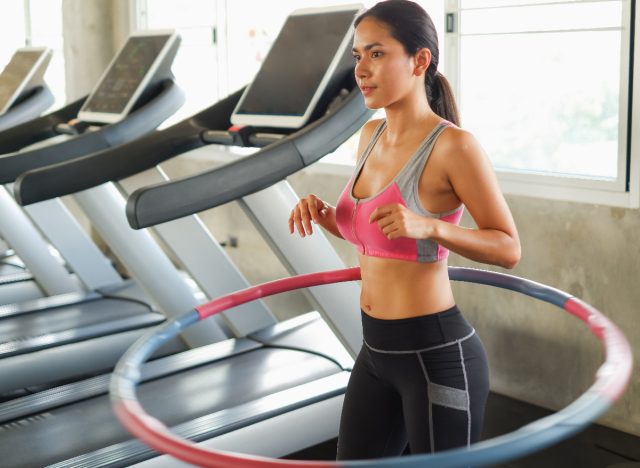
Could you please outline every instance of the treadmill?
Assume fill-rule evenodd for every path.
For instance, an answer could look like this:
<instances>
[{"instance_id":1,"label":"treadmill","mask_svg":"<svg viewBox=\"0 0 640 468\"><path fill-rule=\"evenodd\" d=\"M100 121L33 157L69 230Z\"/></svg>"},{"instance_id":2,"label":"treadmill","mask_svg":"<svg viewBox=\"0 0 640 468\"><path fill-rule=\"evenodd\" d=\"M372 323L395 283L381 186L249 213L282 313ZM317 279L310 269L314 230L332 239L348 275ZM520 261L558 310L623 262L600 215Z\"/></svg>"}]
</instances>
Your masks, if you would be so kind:
<instances>
[{"instance_id":1,"label":"treadmill","mask_svg":"<svg viewBox=\"0 0 640 468\"><path fill-rule=\"evenodd\" d=\"M141 268L133 269L135 281L122 279L92 243L98 261L91 265L86 262L92 251L74 252L80 242L89 239L58 200L47 201L27 208L28 215L62 253L76 271L89 271L83 277L93 281L89 292L66 294L0 307L0 371L4 378L0 380L0 394L107 371L112 368L120 355L146 328L162 322L166 313L199 303L196 294L147 233L121 228L125 222L123 197L105 186L79 194L81 199L96 199L96 191L109 193L97 203L117 206L116 211L122 213L119 225L112 212L105 211L91 218L95 225L105 225L113 232L101 233L106 239L115 236L127 244L128 262L142 264ZM183 95L174 83L170 70L179 42L177 34L167 31L132 34L115 58L95 90L79 109L80 123L51 125L51 117L38 119L36 127L43 128L48 125L49 131L77 129L93 123L68 141L35 150L0 157L0 173L4 183L13 181L7 174L18 173L18 168L38 167L52 160L77 157L98 149L116 145L148 132L173 113L182 103ZM65 223L67 215L77 229L70 234ZM227 337L221 333L213 333L209 342ZM14 228L17 224L13 221L2 225L4 229ZM185 349L183 345L176 344L166 352ZM17 127L13 134L26 133L24 128ZM5 205L20 208L14 201ZM104 125L93 125L94 120L100 120ZM4 190L5 202L9 197L8 191Z\"/></svg>"},{"instance_id":2,"label":"treadmill","mask_svg":"<svg viewBox=\"0 0 640 468\"><path fill-rule=\"evenodd\" d=\"M348 339L348 333L338 336L332 330L338 325L322 311L308 313L249 334L149 362L143 368L145 383L140 386L141 400L152 412L184 435L232 449L273 456L280 456L334 437L336 433L341 403L355 352L361 341ZM51 180L54 173L86 174L93 180L97 171L86 171L87 164L109 154L114 163L105 167L115 180L137 170L146 169L187 149L205 145L204 139L240 146L262 147L258 152L221 168L194 177L215 182L199 186L203 189L182 193L176 202L183 207L177 211L173 205L165 220L182 216L244 196L255 195L334 150L350 136L371 116L352 78L352 61L348 47L342 47L339 63L348 65L316 106L309 123L301 129L250 127L229 130L231 114L241 98L241 93L235 93L214 106L155 135L111 151L102 152L68 163L32 171L20 177L16 185L17 198L23 203L35 202L46 191L55 196L54 191L67 189L40 181ZM55 389L0 405L0 420L7 431L0 440L0 447L10 465L95 466L126 466L156 456L154 452L124 433L110 409L107 394L108 374L84 382ZM338 26L347 32L358 9L352 6L328 11L297 12L288 18L264 64L278 51L289 56L304 57L304 52L292 54L290 49L278 49L279 39L295 31L312 31L323 44L306 50L315 53L333 41L327 32ZM192 177L137 193L139 202L147 191L190 186ZM357 314L343 305L341 312L359 326ZM125 152L135 156L127 167L122 167ZM50 434L64 434L64 442L53 443ZM130 202L133 217L146 214ZM28 443L32 448L27 455L18 452ZM169 200L163 196L155 200L164 205ZM348 34L344 46L350 46Z\"/></svg>"},{"instance_id":3,"label":"treadmill","mask_svg":"<svg viewBox=\"0 0 640 468\"><path fill-rule=\"evenodd\" d=\"M8 222L0 224L0 235L16 252L37 281L7 282L0 285L0 304L11 304L42 297L75 292L80 293L111 285L118 276L63 204L58 199L22 210L12 199L12 183L18 175L28 169L75 157L118 145L150 132L182 105L184 97L173 80L170 69L179 44L179 39L175 33L164 31L133 34L111 63L91 95L48 115L0 132L0 183L8 185L0 188L0 216ZM54 246L78 279L70 276L61 261L50 254L50 245Z\"/></svg>"},{"instance_id":4,"label":"treadmill","mask_svg":"<svg viewBox=\"0 0 640 468\"><path fill-rule=\"evenodd\" d=\"M52 54L51 49L44 47L25 47L17 50L0 74L0 131L7 129L35 118L52 105L54 101L53 95L45 83L43 76L50 62ZM0 237L0 284L31 279L32 275L27 271L23 263L7 243Z\"/></svg>"}]
</instances>

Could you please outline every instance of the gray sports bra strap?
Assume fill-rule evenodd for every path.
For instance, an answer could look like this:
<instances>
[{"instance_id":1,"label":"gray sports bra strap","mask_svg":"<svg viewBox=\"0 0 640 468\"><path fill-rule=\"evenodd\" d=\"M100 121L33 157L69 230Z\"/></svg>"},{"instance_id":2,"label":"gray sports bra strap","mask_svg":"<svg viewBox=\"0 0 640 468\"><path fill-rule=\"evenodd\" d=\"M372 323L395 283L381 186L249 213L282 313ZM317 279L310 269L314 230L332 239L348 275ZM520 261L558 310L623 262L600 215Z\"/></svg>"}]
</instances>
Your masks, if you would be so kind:
<instances>
[{"instance_id":1,"label":"gray sports bra strap","mask_svg":"<svg viewBox=\"0 0 640 468\"><path fill-rule=\"evenodd\" d=\"M424 169L439 135L451 124L447 121L443 120L436 126L429 136L425 139L405 166L396 177L396 183L402 191L402 187L410 187L415 183L417 183Z\"/></svg>"},{"instance_id":2,"label":"gray sports bra strap","mask_svg":"<svg viewBox=\"0 0 640 468\"><path fill-rule=\"evenodd\" d=\"M384 118L376 127L368 144L357 162L356 167L354 173L357 176L361 168L368 157L373 147L386 127L386 121Z\"/></svg>"}]
</instances>

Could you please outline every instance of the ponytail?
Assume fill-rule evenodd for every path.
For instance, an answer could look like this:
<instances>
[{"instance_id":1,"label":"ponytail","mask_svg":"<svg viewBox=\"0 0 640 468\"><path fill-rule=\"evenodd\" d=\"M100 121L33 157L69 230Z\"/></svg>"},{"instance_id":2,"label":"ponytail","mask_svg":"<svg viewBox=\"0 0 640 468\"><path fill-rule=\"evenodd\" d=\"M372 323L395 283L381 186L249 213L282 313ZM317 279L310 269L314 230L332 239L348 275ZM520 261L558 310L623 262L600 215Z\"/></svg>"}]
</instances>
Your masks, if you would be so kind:
<instances>
[{"instance_id":1,"label":"ponytail","mask_svg":"<svg viewBox=\"0 0 640 468\"><path fill-rule=\"evenodd\" d=\"M441 117L453 123L457 126L460 126L460 120L459 113L454 94L448 81L444 75L437 71L433 74L430 68L425 75L425 86L429 105L434 112Z\"/></svg>"}]
</instances>

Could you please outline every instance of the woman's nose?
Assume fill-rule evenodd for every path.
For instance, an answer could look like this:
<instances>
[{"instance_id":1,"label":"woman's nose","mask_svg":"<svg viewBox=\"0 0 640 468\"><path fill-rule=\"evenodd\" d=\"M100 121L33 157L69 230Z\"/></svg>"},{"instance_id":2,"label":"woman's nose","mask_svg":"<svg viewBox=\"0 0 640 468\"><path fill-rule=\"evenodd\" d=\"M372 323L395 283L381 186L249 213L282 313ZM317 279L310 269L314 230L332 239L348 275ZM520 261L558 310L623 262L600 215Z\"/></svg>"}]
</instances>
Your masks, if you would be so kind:
<instances>
[{"instance_id":1,"label":"woman's nose","mask_svg":"<svg viewBox=\"0 0 640 468\"><path fill-rule=\"evenodd\" d=\"M355 74L356 78L362 78L366 77L369 73L368 67L367 66L364 60L360 59L356 64L355 69Z\"/></svg>"}]
</instances>

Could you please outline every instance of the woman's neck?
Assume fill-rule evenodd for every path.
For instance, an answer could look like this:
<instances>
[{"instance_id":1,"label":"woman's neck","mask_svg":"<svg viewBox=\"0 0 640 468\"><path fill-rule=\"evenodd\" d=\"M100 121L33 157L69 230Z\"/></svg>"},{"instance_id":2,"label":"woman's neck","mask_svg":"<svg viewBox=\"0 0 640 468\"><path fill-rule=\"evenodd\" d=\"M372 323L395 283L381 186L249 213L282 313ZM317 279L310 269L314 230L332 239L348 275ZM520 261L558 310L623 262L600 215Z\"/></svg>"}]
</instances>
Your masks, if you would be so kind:
<instances>
[{"instance_id":1,"label":"woman's neck","mask_svg":"<svg viewBox=\"0 0 640 468\"><path fill-rule=\"evenodd\" d=\"M386 118L386 140L389 144L393 145L401 141L409 134L417 128L423 128L431 122L435 123L440 118L431 110L423 88L420 95L418 92L411 94L402 100L395 103L391 106L385 108Z\"/></svg>"}]
</instances>

